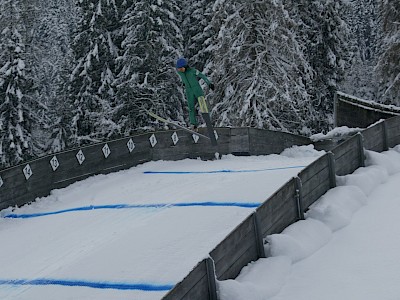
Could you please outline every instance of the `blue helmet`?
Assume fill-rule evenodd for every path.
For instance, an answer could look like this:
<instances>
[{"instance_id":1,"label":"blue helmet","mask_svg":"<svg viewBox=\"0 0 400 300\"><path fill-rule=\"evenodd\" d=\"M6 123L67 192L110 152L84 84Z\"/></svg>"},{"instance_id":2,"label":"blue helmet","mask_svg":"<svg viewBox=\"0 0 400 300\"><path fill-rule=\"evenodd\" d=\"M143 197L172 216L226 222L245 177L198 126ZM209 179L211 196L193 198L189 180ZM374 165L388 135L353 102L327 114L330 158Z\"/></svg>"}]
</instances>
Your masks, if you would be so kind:
<instances>
[{"instance_id":1,"label":"blue helmet","mask_svg":"<svg viewBox=\"0 0 400 300\"><path fill-rule=\"evenodd\" d=\"M176 68L180 68L185 67L188 65L187 60L185 58L181 58L177 60L176 64Z\"/></svg>"}]
</instances>

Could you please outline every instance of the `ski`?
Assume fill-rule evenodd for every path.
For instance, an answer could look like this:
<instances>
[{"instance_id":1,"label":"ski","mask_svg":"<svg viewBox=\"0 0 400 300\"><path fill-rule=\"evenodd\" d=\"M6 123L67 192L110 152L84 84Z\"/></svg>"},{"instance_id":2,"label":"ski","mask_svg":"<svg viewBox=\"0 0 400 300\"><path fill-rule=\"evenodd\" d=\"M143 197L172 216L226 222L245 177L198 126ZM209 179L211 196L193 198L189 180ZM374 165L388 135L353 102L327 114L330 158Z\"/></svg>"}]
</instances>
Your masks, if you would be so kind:
<instances>
[{"instance_id":1,"label":"ski","mask_svg":"<svg viewBox=\"0 0 400 300\"><path fill-rule=\"evenodd\" d=\"M203 138L210 140L211 139L207 136L190 129L186 127L181 125L174 121L168 120L159 116L152 112L147 110L144 110L148 113L147 114L156 119L160 121L177 127L183 130L196 135Z\"/></svg>"},{"instance_id":2,"label":"ski","mask_svg":"<svg viewBox=\"0 0 400 300\"><path fill-rule=\"evenodd\" d=\"M209 137L213 146L217 146L217 142L210 116L208 107L204 96L200 96L199 98L198 96L198 101L201 113L204 121L205 121L207 128Z\"/></svg>"}]
</instances>

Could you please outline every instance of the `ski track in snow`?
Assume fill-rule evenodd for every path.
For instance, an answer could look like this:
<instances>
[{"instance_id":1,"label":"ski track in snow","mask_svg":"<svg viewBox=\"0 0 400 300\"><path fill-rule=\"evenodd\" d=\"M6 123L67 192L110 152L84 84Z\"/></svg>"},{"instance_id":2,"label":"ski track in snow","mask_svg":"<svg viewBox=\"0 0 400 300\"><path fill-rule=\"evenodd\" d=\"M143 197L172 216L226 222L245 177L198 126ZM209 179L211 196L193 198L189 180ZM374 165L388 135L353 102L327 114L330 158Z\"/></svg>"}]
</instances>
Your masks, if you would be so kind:
<instances>
[{"instance_id":1,"label":"ski track in snow","mask_svg":"<svg viewBox=\"0 0 400 300\"><path fill-rule=\"evenodd\" d=\"M113 174L95 176L60 190L53 191L51 195L21 208L0 211L0 239L1 243L0 270L0 299L138 299L149 300L162 298L170 287L184 278L197 263L201 260L231 231L261 203L304 167L322 154L306 146L297 148L295 157L275 155L254 157L240 157L226 156L217 161L186 160L175 162L152 162L124 171Z\"/></svg>"}]
</instances>

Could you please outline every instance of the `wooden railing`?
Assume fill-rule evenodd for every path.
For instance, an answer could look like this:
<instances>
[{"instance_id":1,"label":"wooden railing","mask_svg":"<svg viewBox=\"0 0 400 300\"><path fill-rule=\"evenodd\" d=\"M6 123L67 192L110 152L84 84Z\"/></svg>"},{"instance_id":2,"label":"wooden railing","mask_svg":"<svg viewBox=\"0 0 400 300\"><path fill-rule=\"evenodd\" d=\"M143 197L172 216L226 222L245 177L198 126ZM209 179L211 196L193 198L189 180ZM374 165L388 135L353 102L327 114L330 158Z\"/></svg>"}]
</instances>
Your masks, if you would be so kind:
<instances>
[{"instance_id":1,"label":"wooden railing","mask_svg":"<svg viewBox=\"0 0 400 300\"><path fill-rule=\"evenodd\" d=\"M190 134L182 130L172 131L163 131L146 133L62 152L27 162L11 168L0 170L0 210L12 206L20 206L33 201L37 198L49 195L51 190L65 187L75 182L96 174L105 174L125 169L153 160L178 160L188 158L214 159L215 156L232 153L238 155L254 155L278 153L293 145L309 144L310 140L308 138L280 132L248 128L219 128L215 130L218 135L218 147L213 147L209 140L201 138L197 140Z\"/></svg>"},{"instance_id":2,"label":"wooden railing","mask_svg":"<svg viewBox=\"0 0 400 300\"><path fill-rule=\"evenodd\" d=\"M264 237L276 233L280 233L286 227L299 220L304 218L304 211L331 188L336 186L336 175L344 175L352 173L358 168L364 166L364 150L383 151L400 143L400 116L388 119L360 132L343 142L302 170L297 177L291 179L270 197L247 218L230 233L216 248L209 253L209 257L198 264L185 279L176 285L162 300L217 300L216 280L234 279L239 273L241 269L249 263L265 256L264 247Z\"/></svg>"},{"instance_id":3,"label":"wooden railing","mask_svg":"<svg viewBox=\"0 0 400 300\"><path fill-rule=\"evenodd\" d=\"M400 115L400 108L392 105L384 105L376 102L364 100L341 92L337 92L335 100L334 111L335 126L338 127L343 126L364 128L377 121L395 116Z\"/></svg>"}]
</instances>

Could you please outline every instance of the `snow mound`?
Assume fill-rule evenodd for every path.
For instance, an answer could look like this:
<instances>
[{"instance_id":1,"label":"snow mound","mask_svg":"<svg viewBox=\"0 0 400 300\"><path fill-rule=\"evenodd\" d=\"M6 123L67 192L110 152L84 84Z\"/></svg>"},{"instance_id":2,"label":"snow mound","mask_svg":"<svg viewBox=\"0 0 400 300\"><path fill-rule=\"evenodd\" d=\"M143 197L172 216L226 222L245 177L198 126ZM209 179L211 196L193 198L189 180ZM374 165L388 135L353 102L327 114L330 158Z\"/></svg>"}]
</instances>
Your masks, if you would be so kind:
<instances>
[{"instance_id":1,"label":"snow mound","mask_svg":"<svg viewBox=\"0 0 400 300\"><path fill-rule=\"evenodd\" d=\"M384 168L388 173L390 175L400 172L400 153L397 152L392 150L381 153L366 150L365 153L366 158L365 162L367 166L376 165L378 165Z\"/></svg>"},{"instance_id":2,"label":"snow mound","mask_svg":"<svg viewBox=\"0 0 400 300\"><path fill-rule=\"evenodd\" d=\"M314 145L310 144L311 145L299 146L293 146L284 150L280 155L292 158L309 157L318 157L324 155L326 152L322 150L321 151L315 150Z\"/></svg>"},{"instance_id":3,"label":"snow mound","mask_svg":"<svg viewBox=\"0 0 400 300\"><path fill-rule=\"evenodd\" d=\"M337 176L336 179L337 185L340 186L348 185L356 186L361 189L361 190L366 196L370 195L373 190L379 185L387 181L389 175L387 171L384 167L375 165L371 166L358 168L353 174L342 176Z\"/></svg>"},{"instance_id":4,"label":"snow mound","mask_svg":"<svg viewBox=\"0 0 400 300\"><path fill-rule=\"evenodd\" d=\"M310 218L321 221L334 232L350 224L353 214L357 211L364 205L367 203L367 199L364 193L357 186L340 186L330 190L319 199L318 201L311 205L309 210L306 214L306 218Z\"/></svg>"},{"instance_id":5,"label":"snow mound","mask_svg":"<svg viewBox=\"0 0 400 300\"><path fill-rule=\"evenodd\" d=\"M398 146L395 146L392 150L396 151L396 152L400 153L400 145L396 145Z\"/></svg>"},{"instance_id":6,"label":"snow mound","mask_svg":"<svg viewBox=\"0 0 400 300\"><path fill-rule=\"evenodd\" d=\"M233 300L263 300L268 299L278 293L282 287L287 277L291 271L291 262L289 258L285 257L274 257L272 258L263 258L244 267L241 272L235 280L227 280L218 282L218 287L220 299Z\"/></svg>"},{"instance_id":7,"label":"snow mound","mask_svg":"<svg viewBox=\"0 0 400 300\"><path fill-rule=\"evenodd\" d=\"M350 128L346 126L341 126L343 127L337 127L332 130L326 134L320 133L310 136L310 139L314 142L329 139L344 137L354 134L361 131L363 129L359 128Z\"/></svg>"},{"instance_id":8,"label":"snow mound","mask_svg":"<svg viewBox=\"0 0 400 300\"><path fill-rule=\"evenodd\" d=\"M328 243L331 238L332 231L327 226L318 220L310 219L299 221L289 226L280 234L269 235L266 239L268 243L265 247L268 254L273 257L280 256L286 256L290 258L292 262L297 262L311 255L327 243Z\"/></svg>"}]
</instances>

